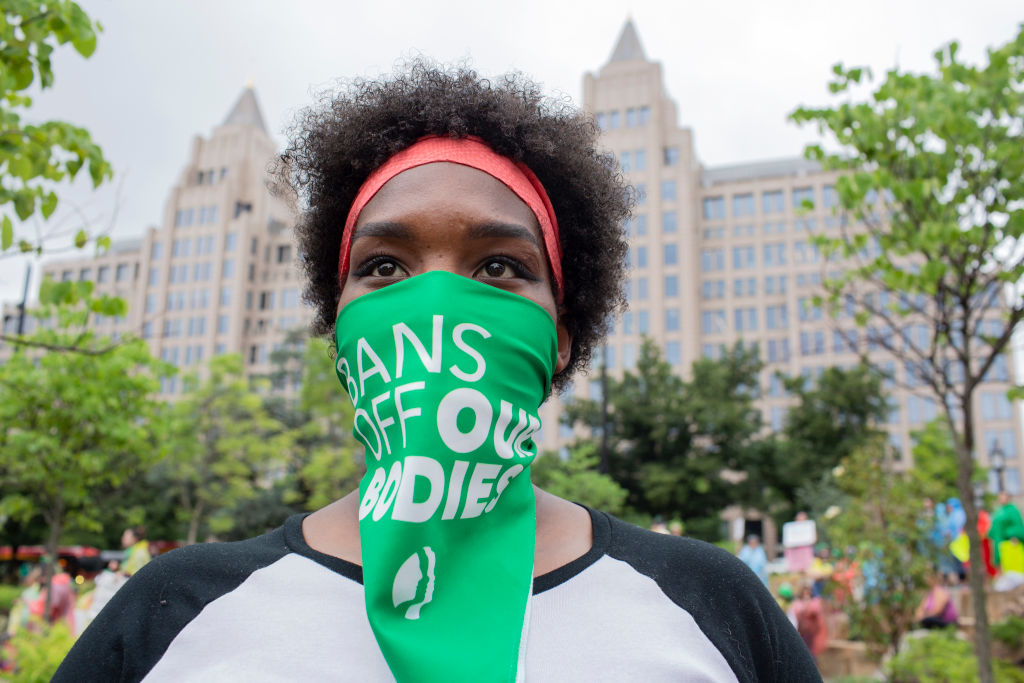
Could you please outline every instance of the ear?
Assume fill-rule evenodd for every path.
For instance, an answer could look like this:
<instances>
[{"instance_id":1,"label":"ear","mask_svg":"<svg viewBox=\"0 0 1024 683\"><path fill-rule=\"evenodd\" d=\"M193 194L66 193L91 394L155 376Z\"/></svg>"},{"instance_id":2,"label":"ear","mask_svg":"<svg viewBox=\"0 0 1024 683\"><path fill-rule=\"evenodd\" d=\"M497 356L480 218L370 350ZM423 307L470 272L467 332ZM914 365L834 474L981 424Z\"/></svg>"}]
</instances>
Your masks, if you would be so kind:
<instances>
[{"instance_id":1,"label":"ear","mask_svg":"<svg viewBox=\"0 0 1024 683\"><path fill-rule=\"evenodd\" d=\"M572 345L573 335L566 324L564 316L560 310L558 320L556 323L557 341L557 358L555 370L555 374L557 374L565 369L569 365L572 355Z\"/></svg>"}]
</instances>

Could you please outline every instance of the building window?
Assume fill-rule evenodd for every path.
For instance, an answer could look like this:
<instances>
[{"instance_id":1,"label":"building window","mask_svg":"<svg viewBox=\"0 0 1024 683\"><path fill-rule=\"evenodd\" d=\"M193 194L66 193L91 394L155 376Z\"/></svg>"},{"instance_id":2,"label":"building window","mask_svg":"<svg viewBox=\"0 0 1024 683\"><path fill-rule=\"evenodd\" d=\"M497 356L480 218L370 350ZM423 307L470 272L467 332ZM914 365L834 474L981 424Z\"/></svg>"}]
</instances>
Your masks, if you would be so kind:
<instances>
[{"instance_id":1,"label":"building window","mask_svg":"<svg viewBox=\"0 0 1024 683\"><path fill-rule=\"evenodd\" d=\"M733 269L746 269L756 267L755 251L753 246L741 246L732 248Z\"/></svg>"},{"instance_id":2,"label":"building window","mask_svg":"<svg viewBox=\"0 0 1024 683\"><path fill-rule=\"evenodd\" d=\"M679 148L674 146L663 148L663 155L664 165L670 167L677 165L680 157Z\"/></svg>"},{"instance_id":3,"label":"building window","mask_svg":"<svg viewBox=\"0 0 1024 683\"><path fill-rule=\"evenodd\" d=\"M110 266L100 266L97 271L97 283L105 283L110 281Z\"/></svg>"},{"instance_id":4,"label":"building window","mask_svg":"<svg viewBox=\"0 0 1024 683\"><path fill-rule=\"evenodd\" d=\"M778 339L770 339L767 344L768 360L769 363L777 363L788 362L790 358L789 338L780 338ZM776 395L771 393L768 395Z\"/></svg>"},{"instance_id":5,"label":"building window","mask_svg":"<svg viewBox=\"0 0 1024 683\"><path fill-rule=\"evenodd\" d=\"M608 125L609 129L616 129L620 128L621 121L620 112L617 110L609 112L608 118Z\"/></svg>"},{"instance_id":6,"label":"building window","mask_svg":"<svg viewBox=\"0 0 1024 683\"><path fill-rule=\"evenodd\" d=\"M779 330L788 328L788 310L785 304L784 305L768 306L765 309L766 327L773 330L777 329Z\"/></svg>"},{"instance_id":7,"label":"building window","mask_svg":"<svg viewBox=\"0 0 1024 683\"><path fill-rule=\"evenodd\" d=\"M669 364L673 366L677 366L681 364L682 361L681 356L681 343L678 341L669 341L666 345L666 359Z\"/></svg>"},{"instance_id":8,"label":"building window","mask_svg":"<svg viewBox=\"0 0 1024 683\"><path fill-rule=\"evenodd\" d=\"M1012 419L1012 405L1005 393L1000 392L981 393L981 409L982 415L984 420L1008 420Z\"/></svg>"},{"instance_id":9,"label":"building window","mask_svg":"<svg viewBox=\"0 0 1024 683\"><path fill-rule=\"evenodd\" d=\"M679 293L679 281L678 276L672 275L664 276L664 297L676 297Z\"/></svg>"},{"instance_id":10,"label":"building window","mask_svg":"<svg viewBox=\"0 0 1024 683\"><path fill-rule=\"evenodd\" d=\"M647 198L647 194L646 185L642 183L634 185L635 190L635 194L636 200L637 205L642 205L646 204Z\"/></svg>"},{"instance_id":11,"label":"building window","mask_svg":"<svg viewBox=\"0 0 1024 683\"><path fill-rule=\"evenodd\" d=\"M725 311L721 310L711 310L701 312L701 330L702 334L715 334L727 332L726 325L726 320Z\"/></svg>"},{"instance_id":12,"label":"building window","mask_svg":"<svg viewBox=\"0 0 1024 683\"><path fill-rule=\"evenodd\" d=\"M764 265L766 267L786 265L786 245L783 241L777 243L770 243L763 245Z\"/></svg>"},{"instance_id":13,"label":"building window","mask_svg":"<svg viewBox=\"0 0 1024 683\"><path fill-rule=\"evenodd\" d=\"M677 215L675 211L666 211L662 213L662 233L673 233L677 232Z\"/></svg>"},{"instance_id":14,"label":"building window","mask_svg":"<svg viewBox=\"0 0 1024 683\"><path fill-rule=\"evenodd\" d=\"M90 281L92 276L91 272L91 268L82 268L79 273L79 281Z\"/></svg>"},{"instance_id":15,"label":"building window","mask_svg":"<svg viewBox=\"0 0 1024 683\"><path fill-rule=\"evenodd\" d=\"M636 149L633 156L634 166L634 170L638 171L642 171L646 170L646 151L643 149Z\"/></svg>"},{"instance_id":16,"label":"building window","mask_svg":"<svg viewBox=\"0 0 1024 683\"><path fill-rule=\"evenodd\" d=\"M640 125L645 125L649 123L650 117L650 110L649 106L644 106L640 107L639 111L640 121Z\"/></svg>"},{"instance_id":17,"label":"building window","mask_svg":"<svg viewBox=\"0 0 1024 683\"><path fill-rule=\"evenodd\" d=\"M633 127L637 126L638 122L637 110L633 108L627 108L625 117L626 127Z\"/></svg>"},{"instance_id":18,"label":"building window","mask_svg":"<svg viewBox=\"0 0 1024 683\"><path fill-rule=\"evenodd\" d=\"M597 113L595 119L596 119L596 123L599 129L604 130L607 128L607 118L606 114L602 113Z\"/></svg>"},{"instance_id":19,"label":"building window","mask_svg":"<svg viewBox=\"0 0 1024 683\"><path fill-rule=\"evenodd\" d=\"M662 181L661 187L662 199L664 201L675 201L677 198L677 186L675 180Z\"/></svg>"},{"instance_id":20,"label":"building window","mask_svg":"<svg viewBox=\"0 0 1024 683\"><path fill-rule=\"evenodd\" d=\"M725 280L706 280L702 282L702 298L708 300L725 298Z\"/></svg>"},{"instance_id":21,"label":"building window","mask_svg":"<svg viewBox=\"0 0 1024 683\"><path fill-rule=\"evenodd\" d=\"M795 209L808 208L813 208L814 202L814 189L811 187L807 187L803 188L795 188L792 194L793 206Z\"/></svg>"},{"instance_id":22,"label":"building window","mask_svg":"<svg viewBox=\"0 0 1024 683\"><path fill-rule=\"evenodd\" d=\"M291 261L291 245L283 245L277 247L276 255L277 263L287 263Z\"/></svg>"},{"instance_id":23,"label":"building window","mask_svg":"<svg viewBox=\"0 0 1024 683\"><path fill-rule=\"evenodd\" d=\"M641 310L636 313L637 329L637 333L643 335L649 333L650 326L649 325L649 312L646 310Z\"/></svg>"},{"instance_id":24,"label":"building window","mask_svg":"<svg viewBox=\"0 0 1024 683\"><path fill-rule=\"evenodd\" d=\"M711 272L723 270L725 266L724 250L719 248L717 249L703 249L701 255L701 269L705 272Z\"/></svg>"},{"instance_id":25,"label":"building window","mask_svg":"<svg viewBox=\"0 0 1024 683\"><path fill-rule=\"evenodd\" d=\"M740 278L734 280L734 297L742 297L757 296L757 282L756 278Z\"/></svg>"},{"instance_id":26,"label":"building window","mask_svg":"<svg viewBox=\"0 0 1024 683\"><path fill-rule=\"evenodd\" d=\"M777 191L764 192L762 195L762 213L769 214L780 213L784 211L784 205L783 192L779 190Z\"/></svg>"},{"instance_id":27,"label":"building window","mask_svg":"<svg viewBox=\"0 0 1024 683\"><path fill-rule=\"evenodd\" d=\"M222 277L227 278L233 277L235 272L233 259L224 259L223 264Z\"/></svg>"},{"instance_id":28,"label":"building window","mask_svg":"<svg viewBox=\"0 0 1024 683\"><path fill-rule=\"evenodd\" d=\"M738 332L748 332L757 330L757 308L738 308L734 310L734 316L735 330Z\"/></svg>"},{"instance_id":29,"label":"building window","mask_svg":"<svg viewBox=\"0 0 1024 683\"><path fill-rule=\"evenodd\" d=\"M671 243L663 245L663 251L664 265L676 265L678 262L678 256L677 245Z\"/></svg>"},{"instance_id":30,"label":"building window","mask_svg":"<svg viewBox=\"0 0 1024 683\"><path fill-rule=\"evenodd\" d=\"M822 189L823 204L825 208L835 208L839 203L839 198L835 186L831 185L825 185Z\"/></svg>"},{"instance_id":31,"label":"building window","mask_svg":"<svg viewBox=\"0 0 1024 683\"><path fill-rule=\"evenodd\" d=\"M633 344L624 344L622 349L623 363L623 369L633 369L636 365L636 346Z\"/></svg>"},{"instance_id":32,"label":"building window","mask_svg":"<svg viewBox=\"0 0 1024 683\"><path fill-rule=\"evenodd\" d=\"M218 334L227 334L229 327L229 316L225 315L220 315L218 318Z\"/></svg>"},{"instance_id":33,"label":"building window","mask_svg":"<svg viewBox=\"0 0 1024 683\"><path fill-rule=\"evenodd\" d=\"M732 200L732 208L734 217L754 215L754 195L749 193L747 194L733 195Z\"/></svg>"},{"instance_id":34,"label":"building window","mask_svg":"<svg viewBox=\"0 0 1024 683\"><path fill-rule=\"evenodd\" d=\"M679 308L671 307L665 309L665 327L666 331L678 331L680 328L681 317Z\"/></svg>"},{"instance_id":35,"label":"building window","mask_svg":"<svg viewBox=\"0 0 1024 683\"><path fill-rule=\"evenodd\" d=\"M798 313L800 321L805 322L810 322L822 320L822 309L818 306L813 305L813 299L806 297L800 297L798 300Z\"/></svg>"},{"instance_id":36,"label":"building window","mask_svg":"<svg viewBox=\"0 0 1024 683\"><path fill-rule=\"evenodd\" d=\"M648 281L646 277L641 277L636 279L636 299L642 301L647 300L649 295L648 290Z\"/></svg>"},{"instance_id":37,"label":"building window","mask_svg":"<svg viewBox=\"0 0 1024 683\"><path fill-rule=\"evenodd\" d=\"M632 160L632 154L630 150L625 150L620 153L619 157L619 161L620 167L623 172L630 172L632 169L631 158Z\"/></svg>"},{"instance_id":38,"label":"building window","mask_svg":"<svg viewBox=\"0 0 1024 683\"><path fill-rule=\"evenodd\" d=\"M720 196L718 197L707 197L702 200L703 214L705 220L717 220L724 219L725 215L725 208L724 198Z\"/></svg>"}]
</instances>

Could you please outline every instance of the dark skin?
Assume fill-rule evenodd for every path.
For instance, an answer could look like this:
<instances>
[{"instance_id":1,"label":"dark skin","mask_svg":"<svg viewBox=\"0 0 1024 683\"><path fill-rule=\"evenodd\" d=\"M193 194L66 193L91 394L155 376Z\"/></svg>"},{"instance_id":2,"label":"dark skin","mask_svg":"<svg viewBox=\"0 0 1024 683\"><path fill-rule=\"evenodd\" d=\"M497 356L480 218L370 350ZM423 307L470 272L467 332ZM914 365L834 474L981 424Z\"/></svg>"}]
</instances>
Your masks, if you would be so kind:
<instances>
[{"instance_id":1,"label":"dark skin","mask_svg":"<svg viewBox=\"0 0 1024 683\"><path fill-rule=\"evenodd\" d=\"M500 181L476 169L452 163L433 163L403 172L386 183L362 211L353 232L348 276L343 284L338 310L357 298L398 281L430 271L443 270L474 279L530 299L546 310L555 322L558 341L557 373L570 362L572 336L560 316L539 225L531 209ZM535 487L537 520L534 575L545 574L585 554L593 544L591 522L587 510ZM306 517L302 534L313 549L361 565L358 516L359 492L355 491Z\"/></svg>"}]
</instances>

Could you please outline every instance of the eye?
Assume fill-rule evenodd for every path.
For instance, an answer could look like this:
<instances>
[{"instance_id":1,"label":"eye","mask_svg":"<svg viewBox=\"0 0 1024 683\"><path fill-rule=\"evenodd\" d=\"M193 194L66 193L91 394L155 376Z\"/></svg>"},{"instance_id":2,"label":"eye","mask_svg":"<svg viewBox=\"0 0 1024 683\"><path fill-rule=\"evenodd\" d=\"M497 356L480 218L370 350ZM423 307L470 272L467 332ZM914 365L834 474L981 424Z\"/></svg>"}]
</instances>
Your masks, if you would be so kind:
<instances>
[{"instance_id":1,"label":"eye","mask_svg":"<svg viewBox=\"0 0 1024 683\"><path fill-rule=\"evenodd\" d=\"M484 277L495 279L515 277L517 275L511 266L502 260L489 260L483 267L482 270Z\"/></svg>"},{"instance_id":2,"label":"eye","mask_svg":"<svg viewBox=\"0 0 1024 683\"><path fill-rule=\"evenodd\" d=\"M400 270L398 264L393 261L383 261L374 265L369 273L371 276L386 277L394 277Z\"/></svg>"},{"instance_id":3,"label":"eye","mask_svg":"<svg viewBox=\"0 0 1024 683\"><path fill-rule=\"evenodd\" d=\"M367 260L354 271L354 276L360 277L394 278L407 276L406 271L402 267L395 259L388 256L380 255L372 257Z\"/></svg>"}]
</instances>

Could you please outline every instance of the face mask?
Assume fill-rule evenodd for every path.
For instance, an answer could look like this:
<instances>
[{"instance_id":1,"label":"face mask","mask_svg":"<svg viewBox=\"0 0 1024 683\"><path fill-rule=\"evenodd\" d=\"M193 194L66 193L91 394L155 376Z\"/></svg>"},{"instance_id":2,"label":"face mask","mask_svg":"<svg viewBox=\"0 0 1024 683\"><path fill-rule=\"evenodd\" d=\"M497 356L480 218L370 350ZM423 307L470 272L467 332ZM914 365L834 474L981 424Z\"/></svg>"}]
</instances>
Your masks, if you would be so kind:
<instances>
[{"instance_id":1,"label":"face mask","mask_svg":"<svg viewBox=\"0 0 1024 683\"><path fill-rule=\"evenodd\" d=\"M550 314L525 298L452 273L434 271L393 284L355 300L344 307L337 320L337 373L355 405L354 436L364 445L367 471L360 485L359 519L366 606L369 621L385 659L398 681L522 681L537 519L529 468L537 452L534 438L541 427L537 412L548 391L557 356L557 335Z\"/></svg>"}]
</instances>

